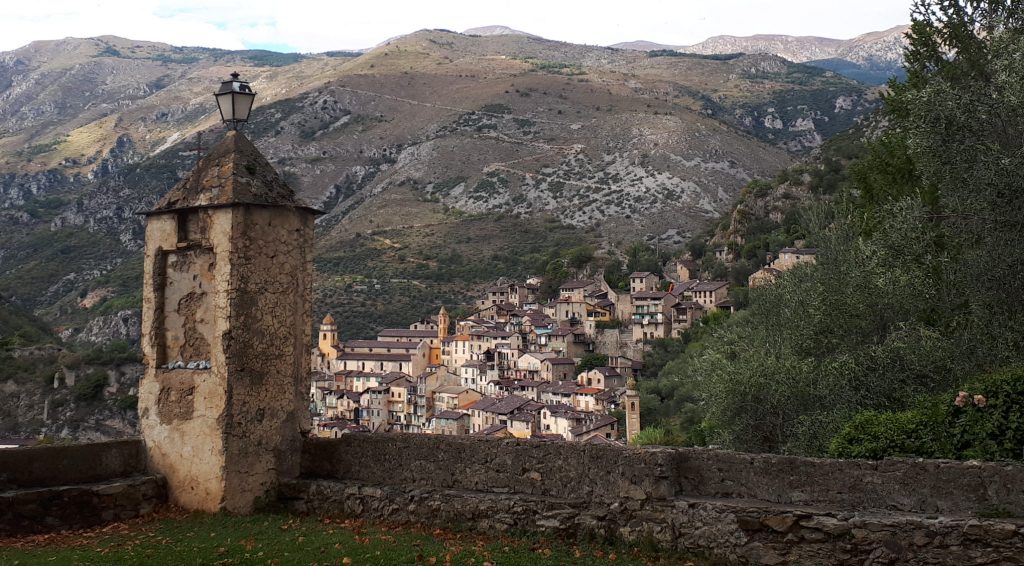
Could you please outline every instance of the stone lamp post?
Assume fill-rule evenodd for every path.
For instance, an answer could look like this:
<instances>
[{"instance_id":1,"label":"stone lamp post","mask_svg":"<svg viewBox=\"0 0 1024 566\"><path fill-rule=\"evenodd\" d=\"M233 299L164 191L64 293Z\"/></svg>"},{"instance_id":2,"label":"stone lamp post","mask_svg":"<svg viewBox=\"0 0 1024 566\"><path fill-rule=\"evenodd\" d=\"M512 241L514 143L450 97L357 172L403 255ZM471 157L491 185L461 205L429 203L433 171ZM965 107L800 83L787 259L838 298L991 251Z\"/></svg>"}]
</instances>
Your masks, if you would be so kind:
<instances>
[{"instance_id":1,"label":"stone lamp post","mask_svg":"<svg viewBox=\"0 0 1024 566\"><path fill-rule=\"evenodd\" d=\"M302 435L310 429L307 402L311 311L313 224L317 211L302 204L258 149L236 127L247 120L256 93L234 73L216 95L223 121L233 127L146 216L142 348L146 367L139 391L140 423L151 469L166 476L171 501L187 509L249 513L274 492L279 479L298 474Z\"/></svg>"}]
</instances>

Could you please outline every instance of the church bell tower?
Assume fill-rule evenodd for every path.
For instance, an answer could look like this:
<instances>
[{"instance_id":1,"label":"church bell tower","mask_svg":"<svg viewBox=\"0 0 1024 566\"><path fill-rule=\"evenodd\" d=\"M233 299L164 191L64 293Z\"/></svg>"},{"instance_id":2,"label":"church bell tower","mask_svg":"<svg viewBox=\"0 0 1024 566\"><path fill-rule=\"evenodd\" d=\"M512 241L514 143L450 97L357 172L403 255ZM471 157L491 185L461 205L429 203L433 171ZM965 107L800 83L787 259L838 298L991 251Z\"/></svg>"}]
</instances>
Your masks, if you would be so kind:
<instances>
[{"instance_id":1,"label":"church bell tower","mask_svg":"<svg viewBox=\"0 0 1024 566\"><path fill-rule=\"evenodd\" d=\"M631 443L635 435L639 432L641 427L640 414L640 401L635 378L631 376L627 381L625 394L623 397L623 403L626 414L626 439L627 443Z\"/></svg>"}]
</instances>

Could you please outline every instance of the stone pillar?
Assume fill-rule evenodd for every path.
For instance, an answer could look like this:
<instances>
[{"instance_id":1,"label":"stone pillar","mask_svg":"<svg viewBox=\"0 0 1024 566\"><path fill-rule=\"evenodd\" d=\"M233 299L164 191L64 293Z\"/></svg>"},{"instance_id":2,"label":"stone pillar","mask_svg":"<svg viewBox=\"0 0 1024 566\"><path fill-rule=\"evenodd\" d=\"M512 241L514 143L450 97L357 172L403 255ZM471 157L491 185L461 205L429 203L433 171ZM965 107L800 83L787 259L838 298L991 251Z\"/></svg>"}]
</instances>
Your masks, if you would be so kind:
<instances>
[{"instance_id":1,"label":"stone pillar","mask_svg":"<svg viewBox=\"0 0 1024 566\"><path fill-rule=\"evenodd\" d=\"M635 378L629 377L627 382L625 395L623 397L623 403L626 414L626 439L627 443L632 443L634 436L641 430L640 417L640 401Z\"/></svg>"},{"instance_id":2,"label":"stone pillar","mask_svg":"<svg viewBox=\"0 0 1024 566\"><path fill-rule=\"evenodd\" d=\"M146 216L142 347L146 369L138 391L140 422L151 469L166 476L172 502L188 509L248 513L274 491L280 478L297 476L302 435L309 429L308 394L314 210L300 204L269 163L241 133L231 131Z\"/></svg>"}]
</instances>

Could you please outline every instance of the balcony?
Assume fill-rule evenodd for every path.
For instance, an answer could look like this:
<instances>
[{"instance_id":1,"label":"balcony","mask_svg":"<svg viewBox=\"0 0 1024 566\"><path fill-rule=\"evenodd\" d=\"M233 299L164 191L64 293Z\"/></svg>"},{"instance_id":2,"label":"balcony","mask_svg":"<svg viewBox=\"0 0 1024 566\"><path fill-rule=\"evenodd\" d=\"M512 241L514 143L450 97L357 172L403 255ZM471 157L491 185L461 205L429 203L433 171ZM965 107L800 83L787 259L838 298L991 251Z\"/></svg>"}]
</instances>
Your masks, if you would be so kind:
<instances>
[{"instance_id":1,"label":"balcony","mask_svg":"<svg viewBox=\"0 0 1024 566\"><path fill-rule=\"evenodd\" d=\"M665 320L665 315L662 313L634 313L632 316L632 322L635 324L662 324Z\"/></svg>"}]
</instances>

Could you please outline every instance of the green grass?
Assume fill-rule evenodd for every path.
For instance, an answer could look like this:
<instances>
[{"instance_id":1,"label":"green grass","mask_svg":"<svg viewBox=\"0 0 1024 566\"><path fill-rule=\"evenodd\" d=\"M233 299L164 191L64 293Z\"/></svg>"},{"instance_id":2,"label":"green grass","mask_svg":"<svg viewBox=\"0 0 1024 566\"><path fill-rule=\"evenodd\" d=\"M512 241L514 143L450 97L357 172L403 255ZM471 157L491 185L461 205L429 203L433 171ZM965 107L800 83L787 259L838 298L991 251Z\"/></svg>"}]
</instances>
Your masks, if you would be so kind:
<instances>
[{"instance_id":1,"label":"green grass","mask_svg":"<svg viewBox=\"0 0 1024 566\"><path fill-rule=\"evenodd\" d=\"M686 564L686 560L677 555L657 554L623 546L600 544L575 544L535 537L517 538L475 535L414 527L399 527L351 521L277 515L235 516L179 513L170 511L153 518L130 521L88 531L0 541L0 565L64 564L143 564L147 565L236 564L317 564L390 565L409 564L521 566L584 564Z\"/></svg>"}]
</instances>

